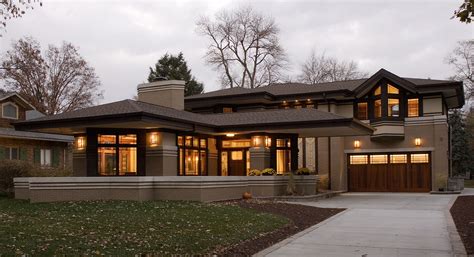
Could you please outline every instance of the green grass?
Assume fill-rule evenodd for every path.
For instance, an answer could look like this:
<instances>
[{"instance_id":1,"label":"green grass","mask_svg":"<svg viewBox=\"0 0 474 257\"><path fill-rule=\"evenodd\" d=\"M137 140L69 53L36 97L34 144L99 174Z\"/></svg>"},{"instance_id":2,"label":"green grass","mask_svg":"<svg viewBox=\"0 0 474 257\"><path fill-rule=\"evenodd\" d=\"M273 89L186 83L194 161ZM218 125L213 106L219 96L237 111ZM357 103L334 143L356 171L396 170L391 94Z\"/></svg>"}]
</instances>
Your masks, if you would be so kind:
<instances>
[{"instance_id":1,"label":"green grass","mask_svg":"<svg viewBox=\"0 0 474 257\"><path fill-rule=\"evenodd\" d=\"M70 202L56 203L38 203L34 204L24 201L0 197L0 256L21 255L45 256L58 255L110 255L133 256L139 254L205 254L215 247L233 244L282 227L289 222L286 218L242 208L233 205L170 201L155 201L143 202L121 201Z\"/></svg>"},{"instance_id":2,"label":"green grass","mask_svg":"<svg viewBox=\"0 0 474 257\"><path fill-rule=\"evenodd\" d=\"M474 188L474 180L464 180L464 186L467 188Z\"/></svg>"}]
</instances>

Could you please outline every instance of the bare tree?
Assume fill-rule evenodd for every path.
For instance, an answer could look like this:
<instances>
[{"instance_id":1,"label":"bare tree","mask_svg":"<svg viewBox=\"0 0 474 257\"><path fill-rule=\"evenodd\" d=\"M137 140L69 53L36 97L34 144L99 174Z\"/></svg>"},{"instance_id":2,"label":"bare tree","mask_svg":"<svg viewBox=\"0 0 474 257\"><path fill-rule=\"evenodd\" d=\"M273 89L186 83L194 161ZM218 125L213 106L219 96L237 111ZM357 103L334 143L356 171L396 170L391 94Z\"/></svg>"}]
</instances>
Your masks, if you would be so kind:
<instances>
[{"instance_id":1,"label":"bare tree","mask_svg":"<svg viewBox=\"0 0 474 257\"><path fill-rule=\"evenodd\" d=\"M49 115L73 110L93 105L96 101L102 97L102 92L99 90L100 82L93 68L80 56L76 47L69 43L65 42L59 48L50 44L42 56L40 44L31 37L27 37L12 44L12 49L6 52L2 58L2 65L3 67L0 71L0 79L4 80L5 88L8 90L17 92L33 105L39 111Z\"/></svg>"},{"instance_id":2,"label":"bare tree","mask_svg":"<svg viewBox=\"0 0 474 257\"><path fill-rule=\"evenodd\" d=\"M254 88L270 84L279 80L281 73L287 62L285 53L279 42L278 34L279 29L274 20L254 11L251 7L244 7L230 12L225 10L220 12L215 15L214 19L207 17L202 17L197 23L198 32L211 40L206 55L207 62L221 72L221 78L222 84L226 87L245 87Z\"/></svg>"},{"instance_id":3,"label":"bare tree","mask_svg":"<svg viewBox=\"0 0 474 257\"><path fill-rule=\"evenodd\" d=\"M326 82L341 81L363 78L368 76L368 73L360 71L357 64L353 61L345 62L347 61L341 61L335 58L331 57L327 57L324 53L320 54L316 54L314 50L306 61L301 67L301 72L297 79L298 81L303 83L314 84Z\"/></svg>"},{"instance_id":4,"label":"bare tree","mask_svg":"<svg viewBox=\"0 0 474 257\"><path fill-rule=\"evenodd\" d=\"M40 6L42 6L42 2L38 0L0 0L0 30L4 29L6 26L6 22L11 19L13 18L17 18L22 17L27 9L34 9L33 4L38 2Z\"/></svg>"},{"instance_id":5,"label":"bare tree","mask_svg":"<svg viewBox=\"0 0 474 257\"><path fill-rule=\"evenodd\" d=\"M466 95L468 99L474 96L474 40L467 40L465 41L459 41L457 46L446 58L446 62L452 66L455 71L455 75L450 79L463 81L466 89Z\"/></svg>"}]
</instances>

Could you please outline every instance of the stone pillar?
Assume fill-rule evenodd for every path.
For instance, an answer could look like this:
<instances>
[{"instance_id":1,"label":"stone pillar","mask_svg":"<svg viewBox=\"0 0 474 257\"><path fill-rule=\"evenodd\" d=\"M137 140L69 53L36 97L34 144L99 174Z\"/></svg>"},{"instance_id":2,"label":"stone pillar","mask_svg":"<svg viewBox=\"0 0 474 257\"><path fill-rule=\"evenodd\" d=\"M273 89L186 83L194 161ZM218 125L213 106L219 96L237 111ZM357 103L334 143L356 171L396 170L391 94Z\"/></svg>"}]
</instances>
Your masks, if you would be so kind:
<instances>
[{"instance_id":1,"label":"stone pillar","mask_svg":"<svg viewBox=\"0 0 474 257\"><path fill-rule=\"evenodd\" d=\"M432 173L432 190L437 192L440 187L446 187L449 174L449 139L448 137L449 131L445 116L440 116L440 118L436 117L435 122L433 126L433 146L435 150L431 153ZM423 138L420 139L422 140L421 144L424 145Z\"/></svg>"},{"instance_id":2,"label":"stone pillar","mask_svg":"<svg viewBox=\"0 0 474 257\"><path fill-rule=\"evenodd\" d=\"M146 162L146 176L174 176L178 175L178 148L176 144L176 136L174 133L162 132L151 132L147 134ZM156 140L151 138L156 136Z\"/></svg>"},{"instance_id":3,"label":"stone pillar","mask_svg":"<svg viewBox=\"0 0 474 257\"><path fill-rule=\"evenodd\" d=\"M217 140L214 138L210 138L207 140L208 148L208 175L211 176L216 176L219 174L218 167L218 154L216 142Z\"/></svg>"},{"instance_id":4,"label":"stone pillar","mask_svg":"<svg viewBox=\"0 0 474 257\"><path fill-rule=\"evenodd\" d=\"M261 147L253 147L249 149L250 153L250 170L255 169L262 170L266 168L270 168L271 163L270 162L270 150L269 148Z\"/></svg>"},{"instance_id":5,"label":"stone pillar","mask_svg":"<svg viewBox=\"0 0 474 257\"><path fill-rule=\"evenodd\" d=\"M75 137L75 141L74 142L72 155L73 155L72 159L73 167L73 176L78 177L82 177L87 176L87 168L86 147L86 143L87 141L86 136L81 135Z\"/></svg>"}]
</instances>

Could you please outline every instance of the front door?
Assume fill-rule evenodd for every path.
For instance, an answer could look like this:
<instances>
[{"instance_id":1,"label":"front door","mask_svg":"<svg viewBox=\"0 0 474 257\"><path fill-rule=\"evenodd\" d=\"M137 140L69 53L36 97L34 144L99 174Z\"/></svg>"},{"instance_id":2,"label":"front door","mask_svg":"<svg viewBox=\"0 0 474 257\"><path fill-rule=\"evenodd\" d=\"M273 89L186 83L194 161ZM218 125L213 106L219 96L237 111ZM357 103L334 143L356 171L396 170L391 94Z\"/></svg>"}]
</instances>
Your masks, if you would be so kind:
<instances>
[{"instance_id":1,"label":"front door","mask_svg":"<svg viewBox=\"0 0 474 257\"><path fill-rule=\"evenodd\" d=\"M223 171L223 175L234 176L246 176L246 150L232 150L230 151L224 151L222 155L222 169L227 171L226 174Z\"/></svg>"}]
</instances>

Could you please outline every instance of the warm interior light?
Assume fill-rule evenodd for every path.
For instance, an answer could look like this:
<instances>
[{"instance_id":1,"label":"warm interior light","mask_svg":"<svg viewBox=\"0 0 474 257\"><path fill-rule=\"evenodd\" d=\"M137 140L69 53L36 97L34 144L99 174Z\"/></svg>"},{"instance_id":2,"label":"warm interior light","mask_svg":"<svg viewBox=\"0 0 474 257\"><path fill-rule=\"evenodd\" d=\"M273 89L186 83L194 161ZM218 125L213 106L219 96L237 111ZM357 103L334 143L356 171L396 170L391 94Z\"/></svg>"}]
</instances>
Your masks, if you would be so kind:
<instances>
[{"instance_id":1,"label":"warm interior light","mask_svg":"<svg viewBox=\"0 0 474 257\"><path fill-rule=\"evenodd\" d=\"M266 147L270 147L271 145L271 138L270 137L266 137L265 140L265 145Z\"/></svg>"},{"instance_id":2,"label":"warm interior light","mask_svg":"<svg viewBox=\"0 0 474 257\"><path fill-rule=\"evenodd\" d=\"M354 143L354 148L360 148L360 141L359 140L355 140Z\"/></svg>"},{"instance_id":3,"label":"warm interior light","mask_svg":"<svg viewBox=\"0 0 474 257\"><path fill-rule=\"evenodd\" d=\"M421 146L421 138L415 138L415 145L417 146Z\"/></svg>"},{"instance_id":4,"label":"warm interior light","mask_svg":"<svg viewBox=\"0 0 474 257\"><path fill-rule=\"evenodd\" d=\"M255 136L253 139L253 147L259 147L261 143L261 140L259 136Z\"/></svg>"},{"instance_id":5,"label":"warm interior light","mask_svg":"<svg viewBox=\"0 0 474 257\"><path fill-rule=\"evenodd\" d=\"M307 102L311 102L311 99L307 99Z\"/></svg>"},{"instance_id":6,"label":"warm interior light","mask_svg":"<svg viewBox=\"0 0 474 257\"><path fill-rule=\"evenodd\" d=\"M76 140L76 148L77 150L81 150L85 149L85 137L80 136L82 137L77 137Z\"/></svg>"},{"instance_id":7,"label":"warm interior light","mask_svg":"<svg viewBox=\"0 0 474 257\"><path fill-rule=\"evenodd\" d=\"M296 100L295 99L295 103L298 103L300 101Z\"/></svg>"},{"instance_id":8,"label":"warm interior light","mask_svg":"<svg viewBox=\"0 0 474 257\"><path fill-rule=\"evenodd\" d=\"M230 133L225 135L228 137L233 137L236 135L232 133Z\"/></svg>"},{"instance_id":9,"label":"warm interior light","mask_svg":"<svg viewBox=\"0 0 474 257\"><path fill-rule=\"evenodd\" d=\"M150 146L156 146L158 145L158 141L159 137L158 138L158 133L154 132L150 134Z\"/></svg>"}]
</instances>

